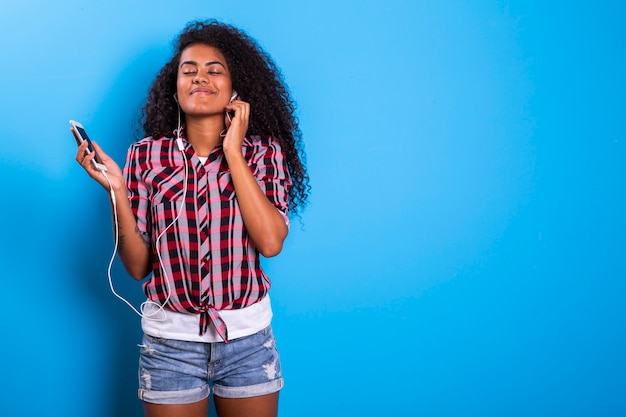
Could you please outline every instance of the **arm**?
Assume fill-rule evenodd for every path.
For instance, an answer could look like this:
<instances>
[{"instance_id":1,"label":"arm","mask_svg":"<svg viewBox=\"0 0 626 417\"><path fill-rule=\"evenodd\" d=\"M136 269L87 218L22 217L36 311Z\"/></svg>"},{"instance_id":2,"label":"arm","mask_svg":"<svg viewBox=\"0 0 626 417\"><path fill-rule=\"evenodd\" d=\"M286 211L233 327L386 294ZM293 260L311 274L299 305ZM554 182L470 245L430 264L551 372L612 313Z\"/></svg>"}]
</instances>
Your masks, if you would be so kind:
<instances>
[{"instance_id":1,"label":"arm","mask_svg":"<svg viewBox=\"0 0 626 417\"><path fill-rule=\"evenodd\" d=\"M248 166L242 152L242 147L244 136L247 130L249 111L249 104L239 100L235 100L226 108L230 111L236 111L223 142L224 153L229 166L236 195L246 228L253 242L261 254L266 257L276 256L282 249L283 242L287 235L288 229L283 216L267 197L257 183Z\"/></svg>"},{"instance_id":2,"label":"arm","mask_svg":"<svg viewBox=\"0 0 626 417\"><path fill-rule=\"evenodd\" d=\"M117 214L117 230L119 238L118 247L119 256L127 271L134 279L141 280L151 271L150 254L150 248L141 235L127 196L127 191L122 171L112 158L107 155L97 144L93 143L95 153L85 155L87 143L81 144L76 155L76 159L90 176L108 191L112 188L115 199L110 201ZM96 169L91 161L94 157L96 152L101 161L107 167L106 178L101 171Z\"/></svg>"}]
</instances>

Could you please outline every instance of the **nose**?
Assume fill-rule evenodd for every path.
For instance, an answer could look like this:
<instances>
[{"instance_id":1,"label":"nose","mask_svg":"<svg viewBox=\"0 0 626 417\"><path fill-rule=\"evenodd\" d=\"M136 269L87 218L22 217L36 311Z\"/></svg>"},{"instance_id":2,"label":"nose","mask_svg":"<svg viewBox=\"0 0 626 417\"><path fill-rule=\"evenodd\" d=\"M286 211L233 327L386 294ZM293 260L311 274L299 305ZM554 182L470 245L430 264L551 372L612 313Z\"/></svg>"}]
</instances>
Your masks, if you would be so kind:
<instances>
[{"instance_id":1,"label":"nose","mask_svg":"<svg viewBox=\"0 0 626 417\"><path fill-rule=\"evenodd\" d=\"M202 83L208 83L208 79L206 75L199 71L198 72L195 77L194 76L193 82L197 84Z\"/></svg>"}]
</instances>

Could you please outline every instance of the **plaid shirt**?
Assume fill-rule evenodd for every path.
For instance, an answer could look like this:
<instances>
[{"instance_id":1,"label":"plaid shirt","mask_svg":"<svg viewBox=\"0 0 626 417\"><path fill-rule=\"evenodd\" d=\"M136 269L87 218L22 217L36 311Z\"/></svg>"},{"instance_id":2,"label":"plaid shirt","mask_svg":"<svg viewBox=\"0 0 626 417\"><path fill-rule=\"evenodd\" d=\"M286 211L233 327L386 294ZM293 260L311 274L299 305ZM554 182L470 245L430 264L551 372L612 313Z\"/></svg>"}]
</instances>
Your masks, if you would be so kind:
<instances>
[{"instance_id":1,"label":"plaid shirt","mask_svg":"<svg viewBox=\"0 0 626 417\"><path fill-rule=\"evenodd\" d=\"M214 148L205 164L201 162L190 144L183 139L185 146L185 158L176 143L176 139L166 137L158 139L146 138L132 145L129 150L124 171L129 198L139 231L152 248L153 274L143 287L148 298L175 311L200 314L200 335L204 334L212 322L221 338L228 340L226 326L219 316L218 310L243 308L259 301L267 294L271 282L260 266L259 253L250 238L244 224L227 163L221 144ZM278 141L270 138L253 137L244 139L243 148L244 156L258 184L267 197L287 220L288 206L288 194L291 183L284 154ZM186 197L183 196L185 180L187 185Z\"/></svg>"}]
</instances>

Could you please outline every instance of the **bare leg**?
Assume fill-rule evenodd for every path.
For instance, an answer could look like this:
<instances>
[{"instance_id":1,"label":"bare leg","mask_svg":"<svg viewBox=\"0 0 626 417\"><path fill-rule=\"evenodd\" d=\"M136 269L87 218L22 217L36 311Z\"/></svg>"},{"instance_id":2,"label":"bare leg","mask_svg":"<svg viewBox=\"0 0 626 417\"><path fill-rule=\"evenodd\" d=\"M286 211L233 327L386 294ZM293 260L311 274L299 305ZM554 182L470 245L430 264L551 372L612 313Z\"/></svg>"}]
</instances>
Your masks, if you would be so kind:
<instances>
[{"instance_id":1,"label":"bare leg","mask_svg":"<svg viewBox=\"0 0 626 417\"><path fill-rule=\"evenodd\" d=\"M224 398L215 396L215 404L218 417L277 417L278 407L278 392L275 393L256 397L234 399L228 398Z\"/></svg>"},{"instance_id":2,"label":"bare leg","mask_svg":"<svg viewBox=\"0 0 626 417\"><path fill-rule=\"evenodd\" d=\"M144 411L146 417L207 417L208 412L209 398L195 403L189 404L174 405L166 404L155 404L144 402Z\"/></svg>"}]
</instances>

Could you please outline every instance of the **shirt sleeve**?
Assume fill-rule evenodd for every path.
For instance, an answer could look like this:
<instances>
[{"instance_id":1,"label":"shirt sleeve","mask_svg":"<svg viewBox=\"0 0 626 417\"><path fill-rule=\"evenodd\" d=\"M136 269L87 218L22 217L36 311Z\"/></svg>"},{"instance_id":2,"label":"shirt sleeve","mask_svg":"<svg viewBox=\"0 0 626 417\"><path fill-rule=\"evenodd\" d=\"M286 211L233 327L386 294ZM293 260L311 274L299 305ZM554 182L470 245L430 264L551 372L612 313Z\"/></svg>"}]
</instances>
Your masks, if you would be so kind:
<instances>
[{"instance_id":1,"label":"shirt sleeve","mask_svg":"<svg viewBox=\"0 0 626 417\"><path fill-rule=\"evenodd\" d=\"M254 175L257 182L264 193L269 200L280 212L283 216L287 225L289 225L289 193L292 183L287 165L286 156L280 144L277 140L271 138L268 140L262 140L255 161L256 166L254 170Z\"/></svg>"},{"instance_id":2,"label":"shirt sleeve","mask_svg":"<svg viewBox=\"0 0 626 417\"><path fill-rule=\"evenodd\" d=\"M151 223L150 217L151 213L147 187L141 175L142 169L140 165L140 156L141 152L139 147L135 144L129 148L125 165L123 172L125 178L127 193L131 208L137 223L137 227L143 239L150 244L150 239L149 226Z\"/></svg>"}]
</instances>

